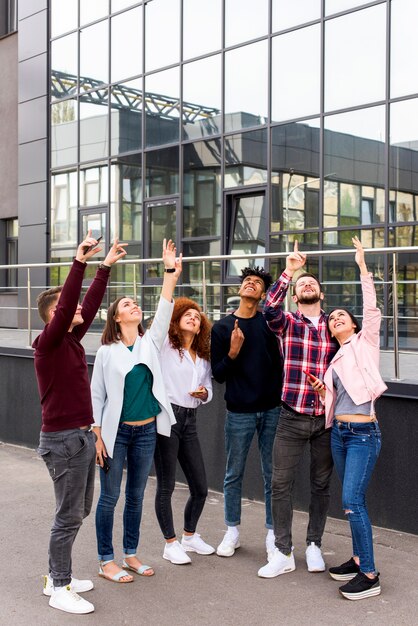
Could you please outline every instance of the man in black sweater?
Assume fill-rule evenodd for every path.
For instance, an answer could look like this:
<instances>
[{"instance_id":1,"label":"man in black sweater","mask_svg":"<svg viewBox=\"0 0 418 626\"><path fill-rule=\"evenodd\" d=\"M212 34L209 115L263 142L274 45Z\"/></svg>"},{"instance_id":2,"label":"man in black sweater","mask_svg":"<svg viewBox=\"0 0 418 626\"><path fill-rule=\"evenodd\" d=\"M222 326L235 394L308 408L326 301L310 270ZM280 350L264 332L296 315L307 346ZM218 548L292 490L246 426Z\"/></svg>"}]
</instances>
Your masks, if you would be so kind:
<instances>
[{"instance_id":1,"label":"man in black sweater","mask_svg":"<svg viewBox=\"0 0 418 626\"><path fill-rule=\"evenodd\" d=\"M231 557L240 545L238 528L241 521L241 501L242 483L248 452L255 432L257 432L264 486L267 530L266 549L268 556L275 549L271 505L272 451L278 418L281 392L282 368L282 358L277 338L269 329L258 307L272 282L272 277L260 267L242 269L241 284L239 291L240 303L236 311L215 323L212 329L211 348L211 366L215 380L226 385L225 397L227 410L225 426L226 467L224 482L224 503L227 531L217 550L218 556Z\"/></svg>"}]
</instances>

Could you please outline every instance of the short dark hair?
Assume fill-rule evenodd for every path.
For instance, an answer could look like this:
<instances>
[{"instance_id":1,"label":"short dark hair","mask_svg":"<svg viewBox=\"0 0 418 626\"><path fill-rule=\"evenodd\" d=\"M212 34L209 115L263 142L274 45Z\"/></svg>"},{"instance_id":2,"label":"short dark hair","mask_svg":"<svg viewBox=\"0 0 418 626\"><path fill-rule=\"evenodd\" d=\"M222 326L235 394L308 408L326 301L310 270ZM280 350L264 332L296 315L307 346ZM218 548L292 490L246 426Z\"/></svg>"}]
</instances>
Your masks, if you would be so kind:
<instances>
[{"instance_id":1,"label":"short dark hair","mask_svg":"<svg viewBox=\"0 0 418 626\"><path fill-rule=\"evenodd\" d=\"M317 276L311 273L307 272L304 272L298 276L294 282L293 287L293 295L295 295L296 285L299 280L305 277L310 277L314 279L317 283L322 293L322 286Z\"/></svg>"},{"instance_id":2,"label":"short dark hair","mask_svg":"<svg viewBox=\"0 0 418 626\"><path fill-rule=\"evenodd\" d=\"M51 288L40 293L37 298L38 313L45 324L49 323L49 317L48 313L51 306L57 302L60 296L63 287L62 285Z\"/></svg>"},{"instance_id":3,"label":"short dark hair","mask_svg":"<svg viewBox=\"0 0 418 626\"><path fill-rule=\"evenodd\" d=\"M262 279L264 283L265 291L266 293L273 282L271 274L265 271L264 268L257 266L253 267L246 267L241 270L241 274L240 281L242 283L244 279L250 276L256 276Z\"/></svg>"},{"instance_id":4,"label":"short dark hair","mask_svg":"<svg viewBox=\"0 0 418 626\"><path fill-rule=\"evenodd\" d=\"M332 308L328 313L327 311L327 324L328 330L330 330L329 325L329 317L333 312L337 310L341 310L347 313L355 326L355 327L354 331L356 335L361 329L361 324L357 318L352 314L350 310L345 307L341 306L340 307L336 307Z\"/></svg>"}]
</instances>

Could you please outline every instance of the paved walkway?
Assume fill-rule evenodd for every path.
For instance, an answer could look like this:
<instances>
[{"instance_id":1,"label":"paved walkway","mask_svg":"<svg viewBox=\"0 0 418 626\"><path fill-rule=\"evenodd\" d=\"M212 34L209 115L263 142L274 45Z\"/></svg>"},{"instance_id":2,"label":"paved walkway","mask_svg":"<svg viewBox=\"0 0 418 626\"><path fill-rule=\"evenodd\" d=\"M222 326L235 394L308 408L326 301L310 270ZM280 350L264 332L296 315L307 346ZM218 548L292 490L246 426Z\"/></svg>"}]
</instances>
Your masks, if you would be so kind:
<instances>
[{"instance_id":1,"label":"paved walkway","mask_svg":"<svg viewBox=\"0 0 418 626\"><path fill-rule=\"evenodd\" d=\"M417 622L418 592L418 536L374 528L376 560L381 573L382 595L359 602L346 601L337 592L338 585L327 573L309 574L304 563L304 541L307 519L306 513L295 513L293 529L297 570L292 573L269 580L257 578L257 569L265 563L263 516L263 504L243 500L243 517L241 531L241 547L232 558L192 555L192 565L176 566L162 559L163 542L154 513L153 502L155 479L149 479L144 505L140 557L155 568L157 574L151 578L138 577L130 585L118 585L97 577L96 548L93 515L86 519L74 546L74 574L78 577L92 577L96 588L85 596L97 607L93 614L78 617L62 613L48 606L48 599L43 596L41 575L46 569L48 540L54 505L52 487L46 468L33 450L0 444L1 510L0 533L0 570L1 584L0 625L53 626L79 623L102 626L128 625L169 626L336 626L415 626ZM327 565L339 564L351 555L348 525L342 521L330 519L327 524L323 547ZM206 541L216 546L224 532L222 495L211 491L203 513L199 530ZM182 512L187 495L185 487L178 484L173 501L178 531L181 532ZM115 547L120 557L121 533L121 506L118 506L115 527Z\"/></svg>"}]
</instances>

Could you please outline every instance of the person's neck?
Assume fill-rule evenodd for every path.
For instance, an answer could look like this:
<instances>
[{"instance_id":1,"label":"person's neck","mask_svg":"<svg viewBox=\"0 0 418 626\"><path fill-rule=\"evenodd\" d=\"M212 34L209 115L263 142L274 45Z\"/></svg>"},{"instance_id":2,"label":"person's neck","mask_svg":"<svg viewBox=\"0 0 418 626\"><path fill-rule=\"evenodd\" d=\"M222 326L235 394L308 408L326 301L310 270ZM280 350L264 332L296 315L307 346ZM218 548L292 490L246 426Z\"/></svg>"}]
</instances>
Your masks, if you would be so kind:
<instances>
[{"instance_id":1,"label":"person's neck","mask_svg":"<svg viewBox=\"0 0 418 626\"><path fill-rule=\"evenodd\" d=\"M191 347L193 343L195 335L192 333L183 333L182 340L182 348L187 351L191 352Z\"/></svg>"},{"instance_id":2,"label":"person's neck","mask_svg":"<svg viewBox=\"0 0 418 626\"><path fill-rule=\"evenodd\" d=\"M298 305L298 309L304 316L308 318L313 317L319 317L321 313L321 305L320 301L312 304L303 304L299 303Z\"/></svg>"},{"instance_id":3,"label":"person's neck","mask_svg":"<svg viewBox=\"0 0 418 626\"><path fill-rule=\"evenodd\" d=\"M122 327L121 328L121 340L124 345L129 346L133 346L138 336L138 327L136 324L135 327L126 326Z\"/></svg>"},{"instance_id":4,"label":"person's neck","mask_svg":"<svg viewBox=\"0 0 418 626\"><path fill-rule=\"evenodd\" d=\"M241 298L239 307L234 313L235 316L241 318L250 318L255 317L258 309L259 301L253 300L254 299Z\"/></svg>"}]
</instances>

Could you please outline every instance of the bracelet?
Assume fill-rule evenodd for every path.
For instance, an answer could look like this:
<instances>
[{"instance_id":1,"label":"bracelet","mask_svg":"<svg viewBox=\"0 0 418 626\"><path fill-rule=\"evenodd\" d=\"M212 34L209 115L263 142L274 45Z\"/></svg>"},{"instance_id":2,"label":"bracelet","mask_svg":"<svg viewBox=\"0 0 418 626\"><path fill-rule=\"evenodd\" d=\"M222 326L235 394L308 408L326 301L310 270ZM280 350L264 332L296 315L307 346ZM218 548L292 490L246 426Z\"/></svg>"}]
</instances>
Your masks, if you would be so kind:
<instances>
[{"instance_id":1,"label":"bracelet","mask_svg":"<svg viewBox=\"0 0 418 626\"><path fill-rule=\"evenodd\" d=\"M177 270L174 268L164 268L164 272L167 273L173 273Z\"/></svg>"},{"instance_id":2,"label":"bracelet","mask_svg":"<svg viewBox=\"0 0 418 626\"><path fill-rule=\"evenodd\" d=\"M104 264L105 263L101 263L98 265L98 269L103 269L109 272L110 272L111 268L111 267Z\"/></svg>"}]
</instances>

